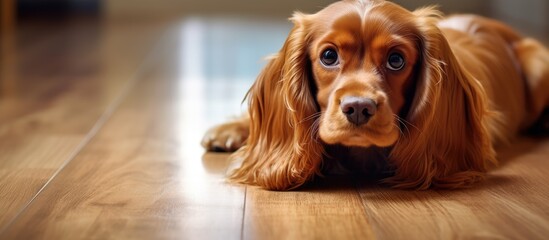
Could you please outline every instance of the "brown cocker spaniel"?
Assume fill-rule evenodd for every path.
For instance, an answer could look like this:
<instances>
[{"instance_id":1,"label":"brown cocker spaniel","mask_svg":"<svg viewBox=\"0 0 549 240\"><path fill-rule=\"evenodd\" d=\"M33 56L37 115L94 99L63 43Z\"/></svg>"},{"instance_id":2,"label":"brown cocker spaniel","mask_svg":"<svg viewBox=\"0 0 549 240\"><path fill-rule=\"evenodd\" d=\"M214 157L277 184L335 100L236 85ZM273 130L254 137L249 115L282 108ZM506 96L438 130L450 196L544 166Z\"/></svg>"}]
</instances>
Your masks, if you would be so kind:
<instances>
[{"instance_id":1,"label":"brown cocker spaniel","mask_svg":"<svg viewBox=\"0 0 549 240\"><path fill-rule=\"evenodd\" d=\"M248 114L237 120L213 128L205 135L202 145L209 150L237 151L230 157L241 164L229 176L235 182L258 185L268 189L283 190L295 188L338 164L354 172L372 173L384 172L383 182L399 188L427 189L431 187L452 188L466 187L482 179L489 166L496 163L494 145L504 141L533 124L549 104L549 50L536 40L522 36L500 22L473 15L460 15L444 18L440 12L431 7L423 8L411 12L393 3L380 0L350 0L335 3L315 14L296 13L291 19L295 25L279 53L273 57L247 93L249 104Z\"/></svg>"}]
</instances>

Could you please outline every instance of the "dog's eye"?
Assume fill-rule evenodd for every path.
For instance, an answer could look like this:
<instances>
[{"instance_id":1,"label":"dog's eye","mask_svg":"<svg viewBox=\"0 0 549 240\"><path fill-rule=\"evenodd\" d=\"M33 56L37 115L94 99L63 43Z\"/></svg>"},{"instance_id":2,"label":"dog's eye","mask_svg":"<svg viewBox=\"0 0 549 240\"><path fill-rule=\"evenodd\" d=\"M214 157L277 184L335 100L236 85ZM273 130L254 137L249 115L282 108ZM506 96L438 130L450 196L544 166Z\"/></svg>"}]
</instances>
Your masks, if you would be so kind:
<instances>
[{"instance_id":1,"label":"dog's eye","mask_svg":"<svg viewBox=\"0 0 549 240\"><path fill-rule=\"evenodd\" d=\"M386 66L389 69L395 71L401 70L404 67L405 63L404 59L402 55L398 53L393 53L389 55Z\"/></svg>"},{"instance_id":2,"label":"dog's eye","mask_svg":"<svg viewBox=\"0 0 549 240\"><path fill-rule=\"evenodd\" d=\"M339 63L338 58L338 54L335 50L331 49L326 49L328 50L323 51L320 57L321 63L326 66L329 67L335 66Z\"/></svg>"}]
</instances>

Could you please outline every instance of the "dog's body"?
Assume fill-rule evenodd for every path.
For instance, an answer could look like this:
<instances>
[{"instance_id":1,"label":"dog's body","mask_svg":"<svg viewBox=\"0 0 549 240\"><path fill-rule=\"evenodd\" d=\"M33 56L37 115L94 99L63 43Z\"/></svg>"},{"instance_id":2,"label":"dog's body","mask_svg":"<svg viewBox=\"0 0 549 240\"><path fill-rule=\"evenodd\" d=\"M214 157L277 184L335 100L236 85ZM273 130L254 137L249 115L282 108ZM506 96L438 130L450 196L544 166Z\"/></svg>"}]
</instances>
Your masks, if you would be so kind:
<instances>
[{"instance_id":1,"label":"dog's body","mask_svg":"<svg viewBox=\"0 0 549 240\"><path fill-rule=\"evenodd\" d=\"M496 21L472 15L460 15L442 19L439 12L429 7L410 12L388 1L339 1L313 15L296 14L293 19L295 26L281 51L265 68L248 93L249 114L235 121L212 128L202 142L206 149L233 151L239 149L232 157L243 164L230 177L235 181L280 190L298 187L335 161L349 162L352 169L389 172L389 177L383 180L396 187L422 189L434 186L447 188L466 187L482 178L490 163L496 163L493 145L508 139L532 125L549 105L549 51L536 40L523 37L508 27Z\"/></svg>"}]
</instances>

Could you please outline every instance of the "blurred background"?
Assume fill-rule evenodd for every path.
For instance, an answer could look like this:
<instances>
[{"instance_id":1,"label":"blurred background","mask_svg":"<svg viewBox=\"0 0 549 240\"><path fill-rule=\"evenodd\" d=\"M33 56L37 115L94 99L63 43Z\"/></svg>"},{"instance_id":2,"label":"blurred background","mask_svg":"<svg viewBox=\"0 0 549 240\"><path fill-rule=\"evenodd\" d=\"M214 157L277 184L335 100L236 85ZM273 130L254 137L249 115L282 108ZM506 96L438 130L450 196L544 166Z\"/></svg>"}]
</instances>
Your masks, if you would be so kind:
<instances>
[{"instance_id":1,"label":"blurred background","mask_svg":"<svg viewBox=\"0 0 549 240\"><path fill-rule=\"evenodd\" d=\"M102 9L105 15L110 17L155 18L162 16L176 17L188 14L202 14L225 15L229 14L240 15L252 15L262 17L270 17L281 18L288 17L295 9L308 13L312 13L335 0L290 0L266 1L238 0L234 1L194 0L185 0L181 1L175 0L152 1L142 0L113 0L104 2ZM545 37L549 36L549 1L545 0L485 0L481 1L471 0L394 0L397 3L409 9L414 9L422 6L436 4L447 13L475 13L503 20L509 24L523 30L527 33ZM72 0L76 2L91 2L86 0Z\"/></svg>"},{"instance_id":2,"label":"blurred background","mask_svg":"<svg viewBox=\"0 0 549 240\"><path fill-rule=\"evenodd\" d=\"M262 66L261 58L278 50L291 26L286 20L295 10L312 13L335 1L331 0L289 0L267 1L242 0L228 1L200 0L71 0L2 0L1 9L2 35L14 34L17 28L23 28L46 21L61 25L75 21L96 22L125 22L129 24L140 24L148 22L171 22L179 25L190 35L188 40L198 44L194 50L204 54L198 59L208 64L204 73L209 77L254 77ZM476 13L499 19L515 27L524 33L544 39L549 39L549 0L481 0L418 0L412 1L394 0L409 9L436 3L445 13ZM206 45L208 49L196 49Z\"/></svg>"},{"instance_id":3,"label":"blurred background","mask_svg":"<svg viewBox=\"0 0 549 240\"><path fill-rule=\"evenodd\" d=\"M251 77L256 74L262 64L256 64L260 58L278 49L290 27L286 19L296 10L312 13L335 1L331 0L289 0L267 1L244 0L224 1L202 0L67 0L2 0L1 8L2 34L6 35L18 27L25 27L31 23L56 20L64 22L84 19L102 21L126 22L130 24L161 21L181 24L201 32L202 36L196 36L196 40L212 47L201 58L210 64L207 74L214 75ZM481 0L413 0L394 0L410 10L424 5L437 4L445 13L476 13L499 19L517 28L523 33L544 39L549 39L549 0ZM222 59L231 59L228 64Z\"/></svg>"}]
</instances>

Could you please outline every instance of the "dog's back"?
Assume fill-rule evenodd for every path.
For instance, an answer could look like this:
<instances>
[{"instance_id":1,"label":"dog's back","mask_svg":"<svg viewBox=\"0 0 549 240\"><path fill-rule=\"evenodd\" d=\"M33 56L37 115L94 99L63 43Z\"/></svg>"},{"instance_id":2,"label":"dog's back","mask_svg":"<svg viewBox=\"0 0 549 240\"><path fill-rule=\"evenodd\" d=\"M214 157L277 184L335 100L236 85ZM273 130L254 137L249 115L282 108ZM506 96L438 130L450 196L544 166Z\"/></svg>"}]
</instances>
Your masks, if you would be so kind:
<instances>
[{"instance_id":1,"label":"dog's back","mask_svg":"<svg viewBox=\"0 0 549 240\"><path fill-rule=\"evenodd\" d=\"M473 15L455 15L441 21L439 25L449 42L460 64L482 83L488 97L492 110L497 113L490 121L489 125L496 141L511 137L519 131L531 126L540 116L543 111L549 104L549 51L539 42L530 38L525 38L509 27L497 21Z\"/></svg>"}]
</instances>

